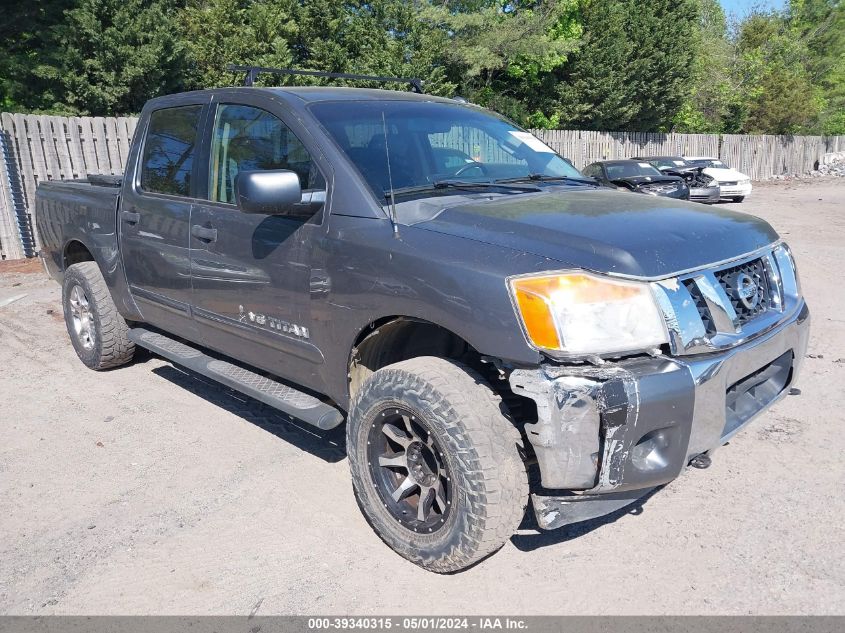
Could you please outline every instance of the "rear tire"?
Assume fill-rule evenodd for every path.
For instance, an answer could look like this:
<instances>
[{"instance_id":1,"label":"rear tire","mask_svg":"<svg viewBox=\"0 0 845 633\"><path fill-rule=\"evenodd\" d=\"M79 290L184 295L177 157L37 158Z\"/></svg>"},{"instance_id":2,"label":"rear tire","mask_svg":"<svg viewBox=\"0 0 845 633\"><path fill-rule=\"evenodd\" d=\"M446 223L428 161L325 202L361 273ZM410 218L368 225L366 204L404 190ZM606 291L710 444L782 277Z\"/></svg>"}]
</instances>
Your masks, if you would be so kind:
<instances>
[{"instance_id":1,"label":"rear tire","mask_svg":"<svg viewBox=\"0 0 845 633\"><path fill-rule=\"evenodd\" d=\"M97 263L89 261L75 264L66 269L62 286L62 296L65 321L72 344L80 360L91 369L100 370L111 368L127 363L134 357L135 345L128 338L128 327L124 319L118 312Z\"/></svg>"},{"instance_id":2,"label":"rear tire","mask_svg":"<svg viewBox=\"0 0 845 633\"><path fill-rule=\"evenodd\" d=\"M737 203L741 203L744 201L745 197L746 196L738 196L732 198L732 201Z\"/></svg>"},{"instance_id":3,"label":"rear tire","mask_svg":"<svg viewBox=\"0 0 845 633\"><path fill-rule=\"evenodd\" d=\"M520 454L523 439L509 419L500 399L479 375L459 363L435 357L418 357L379 369L363 383L352 402L347 427L347 450L357 503L373 529L385 543L404 558L430 571L445 573L463 570L498 550L514 534L523 518L529 494L526 469Z\"/></svg>"}]
</instances>

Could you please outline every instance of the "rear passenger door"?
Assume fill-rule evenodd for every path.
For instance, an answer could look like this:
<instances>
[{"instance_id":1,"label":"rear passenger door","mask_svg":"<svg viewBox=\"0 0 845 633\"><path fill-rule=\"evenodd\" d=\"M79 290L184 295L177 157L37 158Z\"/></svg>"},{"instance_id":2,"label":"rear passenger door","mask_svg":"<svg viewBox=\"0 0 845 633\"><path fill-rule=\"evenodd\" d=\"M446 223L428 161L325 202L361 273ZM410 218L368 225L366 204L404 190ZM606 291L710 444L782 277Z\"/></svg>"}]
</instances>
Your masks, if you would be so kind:
<instances>
[{"instance_id":1,"label":"rear passenger door","mask_svg":"<svg viewBox=\"0 0 845 633\"><path fill-rule=\"evenodd\" d=\"M299 383L308 384L310 377L315 377L324 356L311 339L311 295L321 292L322 274L315 266L315 245L326 229L323 220L326 180L303 143L278 116L256 105L218 103L213 106L208 121L209 155L205 201L194 206L191 224L191 270L193 289L193 311L204 345L284 377L296 376ZM237 206L236 183L239 172L272 169L292 169L299 177L304 200L313 199L313 203L302 205L311 215L306 217L274 216L242 213Z\"/></svg>"},{"instance_id":2,"label":"rear passenger door","mask_svg":"<svg viewBox=\"0 0 845 633\"><path fill-rule=\"evenodd\" d=\"M191 289L189 246L191 208L195 201L199 163L199 140L206 109L206 102L198 101L159 107L150 113L143 135L134 182L124 187L118 221L122 255L130 290L147 322L190 339L196 338L196 329L190 315Z\"/></svg>"}]
</instances>

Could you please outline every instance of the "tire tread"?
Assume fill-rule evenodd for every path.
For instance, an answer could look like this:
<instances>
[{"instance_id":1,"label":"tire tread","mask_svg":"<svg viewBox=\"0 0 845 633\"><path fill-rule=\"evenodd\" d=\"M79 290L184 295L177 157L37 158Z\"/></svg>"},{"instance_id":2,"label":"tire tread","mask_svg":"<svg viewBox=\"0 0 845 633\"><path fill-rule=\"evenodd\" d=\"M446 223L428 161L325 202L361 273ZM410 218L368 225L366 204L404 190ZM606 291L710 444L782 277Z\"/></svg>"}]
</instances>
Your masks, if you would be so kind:
<instances>
[{"instance_id":1,"label":"tire tread","mask_svg":"<svg viewBox=\"0 0 845 633\"><path fill-rule=\"evenodd\" d=\"M97 263L93 261L88 261L74 264L65 271L65 277L72 279L77 275L83 279L90 291L89 302L93 302L97 320L97 333L100 339L100 353L89 366L96 370L110 369L127 363L133 358L135 351L135 344L128 339L129 326L117 310L104 278Z\"/></svg>"},{"instance_id":2,"label":"tire tread","mask_svg":"<svg viewBox=\"0 0 845 633\"><path fill-rule=\"evenodd\" d=\"M350 417L365 413L359 409L370 385L375 381L404 393L415 394L430 405L439 419L448 421L445 430L453 440L469 482L467 526L454 546L437 559L427 560L409 548L399 552L415 563L433 571L450 572L466 568L495 552L513 535L523 518L528 498L528 483L526 469L518 450L522 443L522 435L509 418L500 398L479 374L462 363L437 357L418 357L385 367L369 377L357 394L350 409Z\"/></svg>"}]
</instances>

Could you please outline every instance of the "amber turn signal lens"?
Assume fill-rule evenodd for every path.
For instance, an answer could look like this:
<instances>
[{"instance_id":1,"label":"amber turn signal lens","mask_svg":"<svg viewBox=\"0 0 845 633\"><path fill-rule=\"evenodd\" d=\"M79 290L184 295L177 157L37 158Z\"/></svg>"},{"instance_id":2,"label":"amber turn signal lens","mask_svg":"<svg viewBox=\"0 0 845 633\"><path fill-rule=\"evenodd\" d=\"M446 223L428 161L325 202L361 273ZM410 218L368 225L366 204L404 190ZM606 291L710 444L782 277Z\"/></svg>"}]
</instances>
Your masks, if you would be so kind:
<instances>
[{"instance_id":1,"label":"amber turn signal lens","mask_svg":"<svg viewBox=\"0 0 845 633\"><path fill-rule=\"evenodd\" d=\"M517 281L514 285L514 289L518 306L530 340L536 347L546 349L561 349L561 343L550 307L545 299L531 290L531 284ZM540 280L524 280L527 282Z\"/></svg>"}]
</instances>

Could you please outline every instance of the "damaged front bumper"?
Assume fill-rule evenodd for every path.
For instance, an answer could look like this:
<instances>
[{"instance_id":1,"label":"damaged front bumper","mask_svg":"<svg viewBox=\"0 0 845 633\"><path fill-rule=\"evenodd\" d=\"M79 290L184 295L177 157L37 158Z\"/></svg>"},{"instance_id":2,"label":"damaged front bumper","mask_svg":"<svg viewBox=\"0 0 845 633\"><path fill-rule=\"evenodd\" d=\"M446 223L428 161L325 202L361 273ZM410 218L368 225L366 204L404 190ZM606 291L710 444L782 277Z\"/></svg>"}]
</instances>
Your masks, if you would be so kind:
<instances>
[{"instance_id":1,"label":"damaged front bumper","mask_svg":"<svg viewBox=\"0 0 845 633\"><path fill-rule=\"evenodd\" d=\"M773 331L726 351L680 358L664 356L631 358L595 366L543 365L535 369L516 369L508 377L513 391L536 401L539 421L525 426L526 434L536 453L543 487L549 494L531 494L539 526L547 530L606 514L631 502L677 477L693 457L720 447L757 415L783 396L794 382L806 350L809 332L809 310L802 300L800 307Z\"/></svg>"},{"instance_id":2,"label":"damaged front bumper","mask_svg":"<svg viewBox=\"0 0 845 633\"><path fill-rule=\"evenodd\" d=\"M751 195L753 185L749 182L743 184L737 183L720 184L720 198L728 198L741 197L745 198Z\"/></svg>"},{"instance_id":3,"label":"damaged front bumper","mask_svg":"<svg viewBox=\"0 0 845 633\"><path fill-rule=\"evenodd\" d=\"M713 186L703 187L690 187L690 200L695 202L710 203L717 203L721 200L720 188L717 184Z\"/></svg>"}]
</instances>

